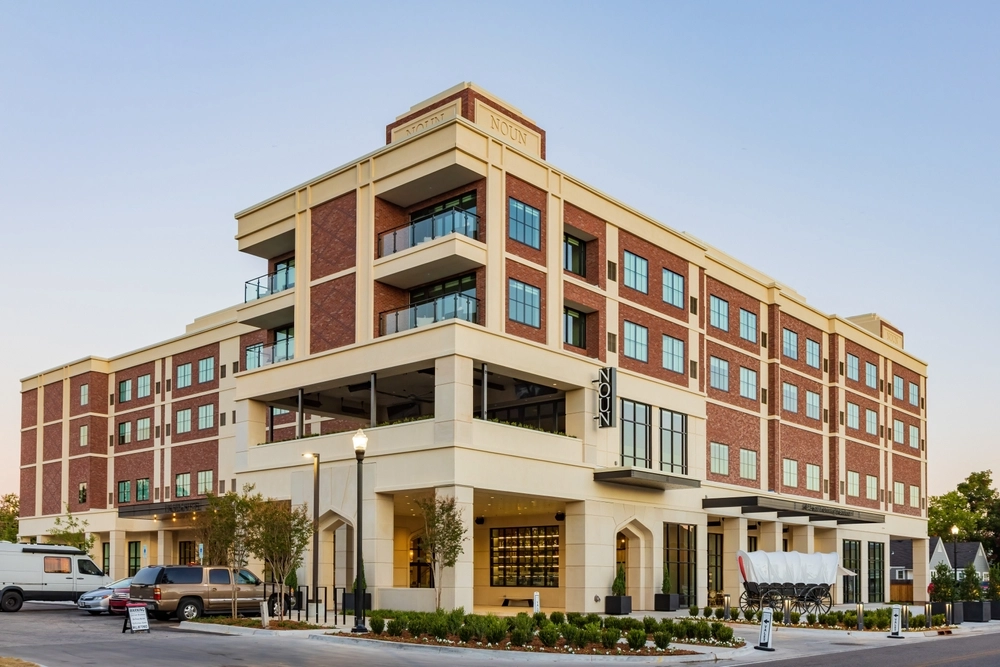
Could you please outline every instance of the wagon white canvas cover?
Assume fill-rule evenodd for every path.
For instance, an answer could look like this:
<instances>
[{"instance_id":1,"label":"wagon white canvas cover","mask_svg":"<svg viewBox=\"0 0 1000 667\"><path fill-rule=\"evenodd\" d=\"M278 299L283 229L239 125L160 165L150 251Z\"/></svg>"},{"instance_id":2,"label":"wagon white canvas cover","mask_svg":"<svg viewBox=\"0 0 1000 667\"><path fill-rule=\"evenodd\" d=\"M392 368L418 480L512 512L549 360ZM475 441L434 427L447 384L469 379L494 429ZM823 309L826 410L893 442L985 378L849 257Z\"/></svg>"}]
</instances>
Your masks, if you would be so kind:
<instances>
[{"instance_id":1,"label":"wagon white canvas cover","mask_svg":"<svg viewBox=\"0 0 1000 667\"><path fill-rule=\"evenodd\" d=\"M839 553L829 553L771 552L760 551L748 552L740 550L737 554L738 568L741 580L758 583L785 583L834 584L838 575L854 576L855 573L839 566Z\"/></svg>"}]
</instances>

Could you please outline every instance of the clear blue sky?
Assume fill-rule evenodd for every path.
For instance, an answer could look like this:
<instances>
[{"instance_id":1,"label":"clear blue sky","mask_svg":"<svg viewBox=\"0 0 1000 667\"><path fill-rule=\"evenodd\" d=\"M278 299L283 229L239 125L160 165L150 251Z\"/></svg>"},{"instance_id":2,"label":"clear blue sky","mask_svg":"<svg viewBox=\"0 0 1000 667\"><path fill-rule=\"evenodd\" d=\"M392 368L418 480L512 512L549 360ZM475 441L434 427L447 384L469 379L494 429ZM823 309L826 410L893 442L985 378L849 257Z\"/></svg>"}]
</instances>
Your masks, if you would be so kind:
<instances>
[{"instance_id":1,"label":"clear blue sky","mask_svg":"<svg viewBox=\"0 0 1000 667\"><path fill-rule=\"evenodd\" d=\"M464 80L472 80L520 107L548 131L548 160L674 228L692 233L790 285L823 311L845 315L877 311L905 332L907 349L929 363L931 493L943 492L973 469L1000 468L993 382L1000 372L997 353L1000 219L1000 4L993 2L475 3L19 2L0 0L0 222L6 289L0 305L0 491L17 490L20 377L91 354L113 355L179 334L191 319L242 300L242 282L265 271L261 261L236 252L234 212L382 145L385 124L417 102Z\"/></svg>"}]
</instances>

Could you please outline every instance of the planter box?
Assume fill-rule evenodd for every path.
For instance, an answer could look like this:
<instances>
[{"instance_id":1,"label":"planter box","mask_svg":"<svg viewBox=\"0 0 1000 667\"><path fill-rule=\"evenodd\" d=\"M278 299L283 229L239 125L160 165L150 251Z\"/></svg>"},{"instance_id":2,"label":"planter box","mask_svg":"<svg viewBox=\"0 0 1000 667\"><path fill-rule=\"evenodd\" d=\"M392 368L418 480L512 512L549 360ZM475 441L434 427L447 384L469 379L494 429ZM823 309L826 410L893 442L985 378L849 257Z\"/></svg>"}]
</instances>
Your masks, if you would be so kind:
<instances>
[{"instance_id":1,"label":"planter box","mask_svg":"<svg viewBox=\"0 0 1000 667\"><path fill-rule=\"evenodd\" d=\"M355 597L353 593L344 592L343 597L343 608L349 615L355 608ZM372 610L372 593L365 593L363 601L363 610Z\"/></svg>"},{"instance_id":2,"label":"planter box","mask_svg":"<svg viewBox=\"0 0 1000 667\"><path fill-rule=\"evenodd\" d=\"M1000 601L995 600L991 602L991 612L990 616L991 620L1000 620Z\"/></svg>"},{"instance_id":3,"label":"planter box","mask_svg":"<svg viewBox=\"0 0 1000 667\"><path fill-rule=\"evenodd\" d=\"M978 622L981 623L991 621L991 610L992 604L988 601L966 601L959 604L963 607L963 613L964 621L969 622Z\"/></svg>"},{"instance_id":4,"label":"planter box","mask_svg":"<svg viewBox=\"0 0 1000 667\"><path fill-rule=\"evenodd\" d=\"M632 602L630 596L617 596L611 595L605 597L605 613L609 615L626 615L631 613L632 609Z\"/></svg>"},{"instance_id":5,"label":"planter box","mask_svg":"<svg viewBox=\"0 0 1000 667\"><path fill-rule=\"evenodd\" d=\"M964 606L962 602L956 602L953 606L953 624L957 625L963 623L964 617ZM932 602L931 605L933 615L942 614L946 614L946 602Z\"/></svg>"},{"instance_id":6,"label":"planter box","mask_svg":"<svg viewBox=\"0 0 1000 667\"><path fill-rule=\"evenodd\" d=\"M669 612L677 611L680 607L679 602L679 594L666 594L658 593L654 595L654 611Z\"/></svg>"}]
</instances>

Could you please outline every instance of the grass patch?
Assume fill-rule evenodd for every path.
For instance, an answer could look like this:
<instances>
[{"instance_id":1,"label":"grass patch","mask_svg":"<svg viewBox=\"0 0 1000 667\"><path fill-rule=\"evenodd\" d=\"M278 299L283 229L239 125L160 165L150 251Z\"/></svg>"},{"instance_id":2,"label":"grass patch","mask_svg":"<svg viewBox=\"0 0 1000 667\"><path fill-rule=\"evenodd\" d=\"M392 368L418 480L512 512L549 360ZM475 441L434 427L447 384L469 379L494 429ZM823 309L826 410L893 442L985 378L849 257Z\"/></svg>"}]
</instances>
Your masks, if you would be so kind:
<instances>
[{"instance_id":1,"label":"grass patch","mask_svg":"<svg viewBox=\"0 0 1000 667\"><path fill-rule=\"evenodd\" d=\"M20 659L0 656L0 667L39 667L36 663L24 661Z\"/></svg>"}]
</instances>

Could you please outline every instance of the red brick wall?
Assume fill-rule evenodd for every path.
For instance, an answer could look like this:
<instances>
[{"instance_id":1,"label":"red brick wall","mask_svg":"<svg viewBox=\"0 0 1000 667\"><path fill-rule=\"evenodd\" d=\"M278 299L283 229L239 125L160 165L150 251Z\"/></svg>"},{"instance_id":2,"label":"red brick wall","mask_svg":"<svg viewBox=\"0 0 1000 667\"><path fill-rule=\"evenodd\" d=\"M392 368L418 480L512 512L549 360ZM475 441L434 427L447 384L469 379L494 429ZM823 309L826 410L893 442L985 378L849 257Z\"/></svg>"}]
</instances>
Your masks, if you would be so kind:
<instances>
[{"instance_id":1,"label":"red brick wall","mask_svg":"<svg viewBox=\"0 0 1000 667\"><path fill-rule=\"evenodd\" d=\"M920 495L923 499L923 491L921 483L921 461L894 453L892 458L893 470L893 482L903 482L906 486L902 505L893 505L893 511L918 517L921 513L920 507L914 508L909 505L910 497L909 485L915 486L921 489Z\"/></svg>"},{"instance_id":2,"label":"red brick wall","mask_svg":"<svg viewBox=\"0 0 1000 667\"><path fill-rule=\"evenodd\" d=\"M102 414L107 414L107 402L104 397L108 395L108 376L102 373L88 372L70 378L70 416L78 416L90 412ZM87 405L80 405L80 387L84 384L88 385L89 400Z\"/></svg>"},{"instance_id":3,"label":"red brick wall","mask_svg":"<svg viewBox=\"0 0 1000 667\"><path fill-rule=\"evenodd\" d=\"M59 460L62 456L62 423L56 423L43 427L43 461Z\"/></svg>"},{"instance_id":4,"label":"red brick wall","mask_svg":"<svg viewBox=\"0 0 1000 667\"><path fill-rule=\"evenodd\" d=\"M626 231L619 230L619 243L618 266L619 296L657 311L686 324L688 320L687 306L690 282L690 267L685 260ZM647 260L648 269L647 294L625 286L625 267L624 254L626 250ZM684 277L685 283L684 308L678 308L663 301L663 267Z\"/></svg>"},{"instance_id":5,"label":"red brick wall","mask_svg":"<svg viewBox=\"0 0 1000 667\"><path fill-rule=\"evenodd\" d=\"M44 422L46 423L62 419L63 405L63 381L58 381L44 386Z\"/></svg>"},{"instance_id":6,"label":"red brick wall","mask_svg":"<svg viewBox=\"0 0 1000 667\"><path fill-rule=\"evenodd\" d=\"M777 370L781 381L774 396L776 408L780 408L781 420L816 429L824 429L822 420L824 404L823 388L821 384L796 373L782 369ZM787 383L797 386L797 412L791 412L784 409L783 383ZM818 420L806 416L806 394L807 390L819 394L820 398L820 411Z\"/></svg>"},{"instance_id":7,"label":"red brick wall","mask_svg":"<svg viewBox=\"0 0 1000 667\"><path fill-rule=\"evenodd\" d=\"M57 461L43 464L42 515L60 514L64 511L61 505L61 499L62 479L61 462Z\"/></svg>"},{"instance_id":8,"label":"red brick wall","mask_svg":"<svg viewBox=\"0 0 1000 667\"><path fill-rule=\"evenodd\" d=\"M835 502L839 502L839 463L840 457L839 448L840 440L835 435L828 438L829 458L829 463L826 472L829 479L829 499ZM831 410L831 418L835 413Z\"/></svg>"},{"instance_id":9,"label":"red brick wall","mask_svg":"<svg viewBox=\"0 0 1000 667\"><path fill-rule=\"evenodd\" d=\"M818 498L822 498L823 478L822 435L803 430L787 424L780 424L780 453L781 459L787 458L797 460L798 487L786 487L783 483L783 461L778 462L778 477L774 479L775 488L779 483L783 493L793 493L797 495ZM820 483L818 491L810 491L806 489L806 482L807 478L806 469L807 464L819 465L820 469Z\"/></svg>"},{"instance_id":10,"label":"red brick wall","mask_svg":"<svg viewBox=\"0 0 1000 667\"><path fill-rule=\"evenodd\" d=\"M508 258L506 264L506 276L508 280L505 286L505 332L541 343L546 343L546 328L547 324L546 311L546 275ZM540 329L510 320L509 279L513 279L540 289Z\"/></svg>"},{"instance_id":11,"label":"red brick wall","mask_svg":"<svg viewBox=\"0 0 1000 667\"><path fill-rule=\"evenodd\" d=\"M368 428L369 424L369 420L365 419L333 418L329 418L320 422L321 434L328 434L355 431L359 428Z\"/></svg>"},{"instance_id":12,"label":"red brick wall","mask_svg":"<svg viewBox=\"0 0 1000 667\"><path fill-rule=\"evenodd\" d=\"M760 418L710 402L706 404L707 421L706 432L708 444L704 453L707 479L754 488L760 488L760 476L765 464L760 455ZM712 442L729 445L729 476L711 473L711 450L710 446ZM752 480L740 478L740 449L747 449L757 452L757 479ZM692 448L688 455L694 457L696 453Z\"/></svg>"},{"instance_id":13,"label":"red brick wall","mask_svg":"<svg viewBox=\"0 0 1000 667\"><path fill-rule=\"evenodd\" d=\"M920 430L920 421L908 413L893 409L889 409L886 421L887 437L887 442L892 443L893 450L914 456L920 456L919 440L916 448L910 446L909 434L910 426L917 426ZM896 443L894 437L894 420L902 421L904 425L903 436L904 443Z\"/></svg>"},{"instance_id":14,"label":"red brick wall","mask_svg":"<svg viewBox=\"0 0 1000 667\"><path fill-rule=\"evenodd\" d=\"M846 405L842 408L845 414L845 433L847 437L853 438L877 445L882 443L879 434L873 435L868 433L866 429L866 411L870 409L876 411L879 415L879 427L884 425L881 408L880 404L847 390L845 400L847 403L853 403L859 405L859 414L858 429L854 429L848 426L849 422L847 414L848 410Z\"/></svg>"},{"instance_id":15,"label":"red brick wall","mask_svg":"<svg viewBox=\"0 0 1000 667\"><path fill-rule=\"evenodd\" d=\"M839 350L839 344L840 336L832 333L829 337L829 370L828 381L834 383L838 382L840 377L839 368L839 364L842 360Z\"/></svg>"},{"instance_id":16,"label":"red brick wall","mask_svg":"<svg viewBox=\"0 0 1000 667\"><path fill-rule=\"evenodd\" d=\"M777 351L781 352L780 359L782 365L818 379L822 379L822 355L823 335L820 330L781 311L780 316L780 330L776 330L774 334L775 340L778 346ZM797 333L797 359L785 356L783 350L783 332L784 328ZM806 362L806 339L811 339L820 345L821 352L820 357L819 368L810 366Z\"/></svg>"},{"instance_id":17,"label":"red brick wall","mask_svg":"<svg viewBox=\"0 0 1000 667\"><path fill-rule=\"evenodd\" d=\"M409 222L411 214L474 190L476 194L476 212L479 217L478 234L478 240L484 242L486 238L486 178L474 182L422 201L405 208L397 206L389 202L376 198L375 203L375 258L381 256L381 248L378 243L378 235L405 225Z\"/></svg>"},{"instance_id":18,"label":"red brick wall","mask_svg":"<svg viewBox=\"0 0 1000 667\"><path fill-rule=\"evenodd\" d=\"M311 288L310 295L311 303L310 350L312 354L355 343L356 274L352 273L337 279L322 283Z\"/></svg>"},{"instance_id":19,"label":"red brick wall","mask_svg":"<svg viewBox=\"0 0 1000 667\"><path fill-rule=\"evenodd\" d=\"M886 378L887 386L887 397L891 397L891 403L894 408L906 411L914 415L920 415L920 410L919 405L915 406L909 403L909 384L913 383L920 387L920 376L916 373L904 367L897 364L892 364L892 373ZM898 376L902 377L904 381L903 390L903 399L896 399L892 391L892 386L893 376Z\"/></svg>"},{"instance_id":20,"label":"red brick wall","mask_svg":"<svg viewBox=\"0 0 1000 667\"><path fill-rule=\"evenodd\" d=\"M708 296L705 301L704 308L710 312L710 297L715 296L726 301L729 305L729 316L728 331L711 326L706 327L707 336L718 339L745 350L751 354L758 355L762 353L759 333L763 328L760 312L760 302L746 294L735 289L711 277L707 277L707 288ZM757 322L758 336L756 341L748 341L740 336L740 309L746 310L757 316Z\"/></svg>"},{"instance_id":21,"label":"red brick wall","mask_svg":"<svg viewBox=\"0 0 1000 667\"><path fill-rule=\"evenodd\" d=\"M21 468L20 473L19 498L19 516L24 517L35 516L36 512L35 504L36 484L36 469L34 465L26 468Z\"/></svg>"},{"instance_id":22,"label":"red brick wall","mask_svg":"<svg viewBox=\"0 0 1000 667\"><path fill-rule=\"evenodd\" d=\"M172 443L176 443L218 436L219 408L218 393L180 401L174 401L171 407L171 421L174 425L172 433ZM214 417L212 427L207 429L199 429L198 420L198 407L210 404L214 406ZM184 433L177 433L176 426L178 412L187 409L191 409L191 431ZM141 443L143 447L151 446L152 440ZM140 447L137 445L133 445L132 450ZM133 424L133 437L135 428Z\"/></svg>"},{"instance_id":23,"label":"red brick wall","mask_svg":"<svg viewBox=\"0 0 1000 667\"><path fill-rule=\"evenodd\" d=\"M22 428L37 426L37 413L38 389L32 389L21 393L21 424Z\"/></svg>"},{"instance_id":24,"label":"red brick wall","mask_svg":"<svg viewBox=\"0 0 1000 667\"><path fill-rule=\"evenodd\" d=\"M880 461L881 453L878 448L857 443L849 441L845 442L845 453L846 471L859 472L859 497L847 495L846 481L846 474L844 479L845 485L845 493L844 497L847 504L874 509L880 509L880 503L878 499L868 501L866 493L866 477L870 474L879 478L879 489L883 488L883 480L880 474Z\"/></svg>"},{"instance_id":25,"label":"red brick wall","mask_svg":"<svg viewBox=\"0 0 1000 667\"><path fill-rule=\"evenodd\" d=\"M170 449L172 478L168 482L173 487L176 474L191 473L191 497L198 497L197 476L198 471L213 470L213 487L218 488L218 445L217 440L180 447L175 446Z\"/></svg>"},{"instance_id":26,"label":"red brick wall","mask_svg":"<svg viewBox=\"0 0 1000 667\"><path fill-rule=\"evenodd\" d=\"M111 489L114 506L118 506L118 481L131 481L130 504L136 503L137 479L150 478L150 502L153 502L155 481L153 480L154 466L154 452L150 450L115 456L113 462L114 483Z\"/></svg>"},{"instance_id":27,"label":"red brick wall","mask_svg":"<svg viewBox=\"0 0 1000 667\"><path fill-rule=\"evenodd\" d=\"M606 289L607 245L606 247L607 222L567 202L564 205L563 215L564 223L589 234L597 238L586 243L585 250L585 281L598 286L602 289ZM569 275L576 275L569 272L565 272Z\"/></svg>"},{"instance_id":28,"label":"red brick wall","mask_svg":"<svg viewBox=\"0 0 1000 667\"><path fill-rule=\"evenodd\" d=\"M120 412L150 405L155 402L155 361L132 367L115 373L115 384L112 389L115 396L116 407L115 411ZM138 378L143 375L150 375L150 394L145 398L138 398ZM121 381L132 381L131 400L123 403L119 400L119 388ZM192 378L193 386L197 386L197 359L193 363ZM175 368L178 359L182 356L178 355L174 357ZM217 376L219 371L217 362L215 371ZM214 356L218 357L216 345ZM178 395L176 387L174 387L175 396ZM75 397L78 404L78 392ZM201 358L209 355L205 354ZM187 390L181 390L182 393Z\"/></svg>"},{"instance_id":29,"label":"red brick wall","mask_svg":"<svg viewBox=\"0 0 1000 667\"><path fill-rule=\"evenodd\" d=\"M508 173L506 183L506 194L508 198L512 198L540 210L540 249L537 249L510 238L509 200L504 200L503 205L507 226L505 232L507 252L514 254L544 266L546 262L547 196L545 192Z\"/></svg>"},{"instance_id":30,"label":"red brick wall","mask_svg":"<svg viewBox=\"0 0 1000 667\"><path fill-rule=\"evenodd\" d=\"M687 373L678 373L665 369L662 362L663 343L662 338L664 334L677 338L685 342L685 358L684 367L687 371L691 352L688 345L686 328L671 321L648 313L629 306L623 302L619 306L620 321L618 327L619 366L630 370L648 375L684 387L688 385ZM648 362L644 362L624 356L625 338L624 325L626 320L644 327L648 328Z\"/></svg>"},{"instance_id":31,"label":"red brick wall","mask_svg":"<svg viewBox=\"0 0 1000 667\"><path fill-rule=\"evenodd\" d=\"M88 504L90 509L103 509L107 507L107 459L103 457L92 456L88 457L90 461L89 472L90 475L88 485ZM153 493L151 489L151 498Z\"/></svg>"},{"instance_id":32,"label":"red brick wall","mask_svg":"<svg viewBox=\"0 0 1000 667\"><path fill-rule=\"evenodd\" d=\"M246 370L246 349L251 346L257 344L266 344L268 341L268 331L259 329L240 336L240 357L239 361L241 370Z\"/></svg>"},{"instance_id":33,"label":"red brick wall","mask_svg":"<svg viewBox=\"0 0 1000 667\"><path fill-rule=\"evenodd\" d=\"M114 429L115 441L115 447L118 452L131 451L152 447L155 441L154 408L148 408L131 412L125 415L116 417ZM131 443L123 445L118 442L119 424L125 422L131 423ZM137 423L139 419L150 418L150 437L145 440L139 441ZM204 397L173 403L175 410L177 405L190 404L204 405L210 402L209 398ZM197 410L195 407L192 414L193 428L196 428ZM218 416L216 413L216 421Z\"/></svg>"},{"instance_id":34,"label":"red brick wall","mask_svg":"<svg viewBox=\"0 0 1000 667\"><path fill-rule=\"evenodd\" d=\"M34 428L21 432L21 438L20 465L36 464L37 447L36 443L37 437L37 429Z\"/></svg>"},{"instance_id":35,"label":"red brick wall","mask_svg":"<svg viewBox=\"0 0 1000 667\"><path fill-rule=\"evenodd\" d=\"M381 329L381 316L388 311L393 311L406 307L409 302L409 291L391 286L377 281L373 282L373 296L374 310L373 314L374 322L374 331L376 336L384 335Z\"/></svg>"},{"instance_id":36,"label":"red brick wall","mask_svg":"<svg viewBox=\"0 0 1000 667\"><path fill-rule=\"evenodd\" d=\"M311 208L311 279L315 280L355 266L356 262L357 208L357 193L353 191Z\"/></svg>"},{"instance_id":37,"label":"red brick wall","mask_svg":"<svg viewBox=\"0 0 1000 667\"><path fill-rule=\"evenodd\" d=\"M607 328L606 313L606 300L604 296L568 282L564 282L564 299L591 308L596 312L586 314L586 349L581 349L564 343L564 349L604 361L606 357L606 346L605 341Z\"/></svg>"},{"instance_id":38,"label":"red brick wall","mask_svg":"<svg viewBox=\"0 0 1000 667\"><path fill-rule=\"evenodd\" d=\"M180 398L209 391L217 390L219 385L220 363L219 343L215 343L184 352L173 356L173 370L172 397L175 401ZM203 383L198 382L199 377L198 368L200 360L209 357L215 358L213 380ZM191 385L184 388L177 388L177 370L182 364L191 363Z\"/></svg>"},{"instance_id":39,"label":"red brick wall","mask_svg":"<svg viewBox=\"0 0 1000 667\"><path fill-rule=\"evenodd\" d=\"M90 484L92 462L97 466L105 461L94 457L82 457L69 460L68 489L68 503L72 512L79 512L89 509L92 494L100 496L105 493L105 488L95 488ZM87 502L79 503L79 485L82 481L87 483Z\"/></svg>"},{"instance_id":40,"label":"red brick wall","mask_svg":"<svg viewBox=\"0 0 1000 667\"><path fill-rule=\"evenodd\" d=\"M709 355L729 362L729 391L724 391L715 388L708 384L708 394L710 398L755 411L759 410L758 400L745 398L740 393L740 368L745 367L758 373L758 397L762 379L759 370L759 360L748 355L742 354L708 339L707 350ZM711 364L710 360L704 372L709 373Z\"/></svg>"},{"instance_id":41,"label":"red brick wall","mask_svg":"<svg viewBox=\"0 0 1000 667\"><path fill-rule=\"evenodd\" d=\"M880 399L880 388L869 388L866 383L866 362L874 363L879 370L879 380L886 380L879 355L849 340L845 340L844 377L844 383L847 388L867 395L876 399ZM850 379L847 375L848 370L846 354L852 354L859 357L859 372L857 381Z\"/></svg>"},{"instance_id":42,"label":"red brick wall","mask_svg":"<svg viewBox=\"0 0 1000 667\"><path fill-rule=\"evenodd\" d=\"M87 416L71 420L69 430L69 448L70 456L74 456L87 453L102 454L107 451L107 421L104 417ZM80 448L80 425L88 424L88 445Z\"/></svg>"}]
</instances>

